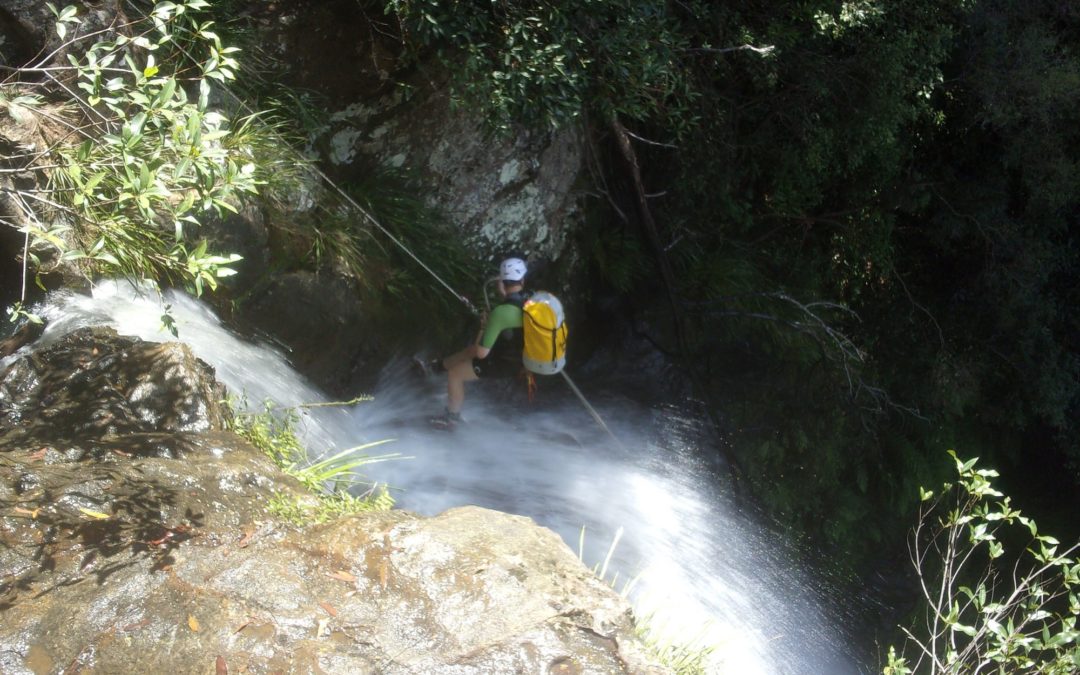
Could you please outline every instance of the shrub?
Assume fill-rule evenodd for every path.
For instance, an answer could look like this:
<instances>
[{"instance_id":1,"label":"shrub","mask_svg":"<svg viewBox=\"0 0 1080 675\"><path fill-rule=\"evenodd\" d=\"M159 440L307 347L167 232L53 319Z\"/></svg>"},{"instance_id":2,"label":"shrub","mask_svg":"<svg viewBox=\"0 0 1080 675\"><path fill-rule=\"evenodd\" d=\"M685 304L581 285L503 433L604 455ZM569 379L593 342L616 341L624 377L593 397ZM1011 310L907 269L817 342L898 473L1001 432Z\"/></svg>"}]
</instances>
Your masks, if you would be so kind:
<instances>
[{"instance_id":1,"label":"shrub","mask_svg":"<svg viewBox=\"0 0 1080 675\"><path fill-rule=\"evenodd\" d=\"M386 486L368 483L356 470L367 464L397 458L397 453L371 457L363 452L388 441L380 441L346 449L313 462L295 430L299 417L295 408L277 409L268 402L261 412L233 412L232 430L264 453L287 474L295 478L320 498L314 506L286 495L277 494L269 503L270 511L285 520L298 524L322 522L344 514L392 508L394 501ZM353 494L362 486L367 488L359 494Z\"/></svg>"},{"instance_id":2,"label":"shrub","mask_svg":"<svg viewBox=\"0 0 1080 675\"><path fill-rule=\"evenodd\" d=\"M213 108L214 88L236 77L235 48L224 47L210 22L198 20L197 11L209 6L205 0L158 2L146 15L105 30L83 32L76 7L52 8L61 45L39 63L26 66L0 85L0 105L13 117L36 118L47 147L20 156L19 168L35 173L38 187L11 191L19 212L15 223L27 238L29 263L40 273L70 262L85 274L102 273L137 279L165 280L184 284L197 294L216 287L217 279L233 272L229 267L239 256L215 254L198 235L201 217L208 212L235 211L244 195L255 193L261 181L248 125L231 122L225 111ZM49 61L60 53L68 63Z\"/></svg>"},{"instance_id":3,"label":"shrub","mask_svg":"<svg viewBox=\"0 0 1080 675\"><path fill-rule=\"evenodd\" d=\"M1054 537L1039 533L1036 522L1012 508L1009 498L993 487L991 480L999 475L992 469L975 469L977 459L961 460L950 450L959 476L957 482L945 485L941 496L922 490L923 507L910 543L911 562L917 574L926 612L920 624L904 631L907 637L905 649L916 653L910 659L891 647L884 674L897 675L915 672L940 673L1002 672L1064 675L1080 671L1077 619L1080 614L1080 541L1064 548Z\"/></svg>"}]
</instances>

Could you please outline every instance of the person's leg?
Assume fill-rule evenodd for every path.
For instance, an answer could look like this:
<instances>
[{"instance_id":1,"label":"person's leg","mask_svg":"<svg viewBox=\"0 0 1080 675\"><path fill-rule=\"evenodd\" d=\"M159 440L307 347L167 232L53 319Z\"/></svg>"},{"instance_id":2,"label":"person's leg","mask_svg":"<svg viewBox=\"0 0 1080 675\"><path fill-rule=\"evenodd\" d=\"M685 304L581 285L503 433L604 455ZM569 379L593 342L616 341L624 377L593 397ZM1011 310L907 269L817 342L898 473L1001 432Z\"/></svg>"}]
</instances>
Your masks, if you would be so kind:
<instances>
[{"instance_id":1,"label":"person's leg","mask_svg":"<svg viewBox=\"0 0 1080 675\"><path fill-rule=\"evenodd\" d=\"M479 379L473 368L472 359L458 359L450 361L461 353L450 356L444 360L447 370L447 390L448 394L447 411L455 415L459 414L463 406L465 395L465 383Z\"/></svg>"},{"instance_id":2,"label":"person's leg","mask_svg":"<svg viewBox=\"0 0 1080 675\"><path fill-rule=\"evenodd\" d=\"M470 364L470 371L473 353L471 348L465 348L446 357L442 361L443 368L448 371L462 363L466 362Z\"/></svg>"}]
</instances>

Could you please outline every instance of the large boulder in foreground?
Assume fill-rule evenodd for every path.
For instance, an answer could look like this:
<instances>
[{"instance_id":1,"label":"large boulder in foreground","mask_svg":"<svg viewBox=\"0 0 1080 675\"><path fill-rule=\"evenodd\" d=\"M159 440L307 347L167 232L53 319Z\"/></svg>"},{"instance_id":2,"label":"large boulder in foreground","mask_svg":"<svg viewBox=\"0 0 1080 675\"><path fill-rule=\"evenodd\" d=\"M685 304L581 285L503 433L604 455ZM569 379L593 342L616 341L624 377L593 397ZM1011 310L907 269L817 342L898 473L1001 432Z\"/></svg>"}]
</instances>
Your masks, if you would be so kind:
<instances>
[{"instance_id":1,"label":"large boulder in foreground","mask_svg":"<svg viewBox=\"0 0 1080 675\"><path fill-rule=\"evenodd\" d=\"M300 529L283 525L266 513L270 499L310 500L301 487L245 441L221 429L221 413L214 408L220 392L207 378L209 370L181 345L159 345L83 329L36 353L7 359L0 368L0 609L0 673L108 672L485 673L621 673L662 672L643 657L627 602L591 574L554 533L520 517L468 506L427 519L401 511L373 512ZM155 375L137 373L141 362Z\"/></svg>"}]
</instances>

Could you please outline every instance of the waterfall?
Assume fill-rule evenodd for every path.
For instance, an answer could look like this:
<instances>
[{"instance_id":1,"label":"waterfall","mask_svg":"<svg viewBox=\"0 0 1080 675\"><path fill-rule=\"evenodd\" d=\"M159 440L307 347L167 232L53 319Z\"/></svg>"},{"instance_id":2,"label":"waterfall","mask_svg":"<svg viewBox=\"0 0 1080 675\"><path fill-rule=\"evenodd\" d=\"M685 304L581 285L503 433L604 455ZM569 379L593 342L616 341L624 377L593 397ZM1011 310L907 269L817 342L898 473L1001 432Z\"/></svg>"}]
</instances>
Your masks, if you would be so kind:
<instances>
[{"instance_id":1,"label":"waterfall","mask_svg":"<svg viewBox=\"0 0 1080 675\"><path fill-rule=\"evenodd\" d=\"M614 443L556 378L542 381L542 404L529 411L507 403L503 394L480 383L469 390L464 425L452 433L430 430L422 419L442 409L444 382L412 376L402 360L385 365L371 401L352 406L305 409L301 430L312 452L322 454L372 441L395 439L377 449L410 457L366 466L371 480L390 485L399 506L428 516L457 505L473 504L527 516L557 532L575 552L583 539L582 559L589 567L606 563L606 575L618 591L634 580L628 594L640 612L653 615L652 624L663 633L713 646L716 673L861 673L841 626L859 619L842 615L821 570L802 570L786 542L730 498L720 466L697 450L702 422L676 405L649 407L598 383L580 383L621 443ZM268 399L285 406L326 401L327 397L292 370L280 349L238 338L202 303L181 293L140 292L126 283L103 283L89 296L57 291L38 310L49 322L41 340L46 343L82 325L109 325L122 333L157 342L175 339L161 327L162 303L170 305L182 341L211 366L233 395L242 393L253 407ZM619 531L623 533L612 553L609 547Z\"/></svg>"}]
</instances>

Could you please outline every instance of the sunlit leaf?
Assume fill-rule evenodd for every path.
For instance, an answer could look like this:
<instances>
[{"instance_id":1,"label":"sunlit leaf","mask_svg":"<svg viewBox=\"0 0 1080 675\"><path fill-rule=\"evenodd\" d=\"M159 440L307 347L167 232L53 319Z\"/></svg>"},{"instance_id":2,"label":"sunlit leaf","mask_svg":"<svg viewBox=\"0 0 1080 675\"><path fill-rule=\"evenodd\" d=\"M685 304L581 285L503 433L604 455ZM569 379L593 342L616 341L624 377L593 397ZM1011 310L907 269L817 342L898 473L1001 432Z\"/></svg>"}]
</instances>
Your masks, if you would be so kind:
<instances>
[{"instance_id":1,"label":"sunlit leaf","mask_svg":"<svg viewBox=\"0 0 1080 675\"><path fill-rule=\"evenodd\" d=\"M338 610L328 603L324 601L320 601L319 604L321 608L325 611L332 617L336 617L338 614Z\"/></svg>"},{"instance_id":2,"label":"sunlit leaf","mask_svg":"<svg viewBox=\"0 0 1080 675\"><path fill-rule=\"evenodd\" d=\"M102 520L109 519L110 515L108 514L82 507L78 507L78 510L85 515L91 518L98 520Z\"/></svg>"}]
</instances>

